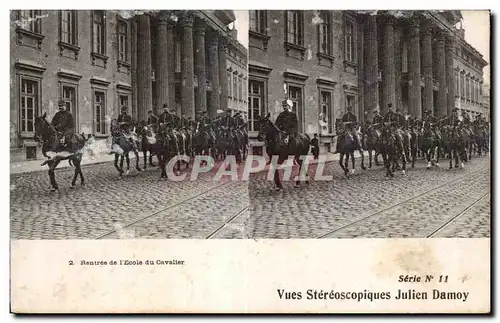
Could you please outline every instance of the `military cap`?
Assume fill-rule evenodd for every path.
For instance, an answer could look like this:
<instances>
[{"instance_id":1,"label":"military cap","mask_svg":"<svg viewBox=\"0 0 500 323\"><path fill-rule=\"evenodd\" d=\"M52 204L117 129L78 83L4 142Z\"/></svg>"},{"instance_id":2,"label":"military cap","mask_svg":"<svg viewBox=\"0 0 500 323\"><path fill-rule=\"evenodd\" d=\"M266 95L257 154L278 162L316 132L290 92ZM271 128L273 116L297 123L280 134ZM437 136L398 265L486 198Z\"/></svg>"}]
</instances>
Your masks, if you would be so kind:
<instances>
[{"instance_id":1,"label":"military cap","mask_svg":"<svg viewBox=\"0 0 500 323\"><path fill-rule=\"evenodd\" d=\"M58 101L58 106L60 107L65 106L65 101L61 100Z\"/></svg>"}]
</instances>

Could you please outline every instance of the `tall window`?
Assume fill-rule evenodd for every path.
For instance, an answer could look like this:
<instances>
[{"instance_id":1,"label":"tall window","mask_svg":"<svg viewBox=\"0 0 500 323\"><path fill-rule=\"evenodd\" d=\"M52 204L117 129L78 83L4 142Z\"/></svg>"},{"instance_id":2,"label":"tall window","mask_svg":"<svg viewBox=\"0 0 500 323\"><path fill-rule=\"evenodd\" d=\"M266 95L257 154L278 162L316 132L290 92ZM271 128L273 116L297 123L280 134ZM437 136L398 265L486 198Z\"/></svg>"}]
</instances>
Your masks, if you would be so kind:
<instances>
[{"instance_id":1,"label":"tall window","mask_svg":"<svg viewBox=\"0 0 500 323\"><path fill-rule=\"evenodd\" d=\"M321 11L319 17L320 15L321 22L318 26L319 44L319 52L324 54L331 55L331 32L330 13L327 11Z\"/></svg>"},{"instance_id":2,"label":"tall window","mask_svg":"<svg viewBox=\"0 0 500 323\"><path fill-rule=\"evenodd\" d=\"M353 95L346 95L346 108L348 107L352 107L353 109L353 113L356 114L355 100L355 96Z\"/></svg>"},{"instance_id":3,"label":"tall window","mask_svg":"<svg viewBox=\"0 0 500 323\"><path fill-rule=\"evenodd\" d=\"M32 32L37 34L41 34L41 10L20 10L19 13L19 19L21 23L20 26L21 28Z\"/></svg>"},{"instance_id":4,"label":"tall window","mask_svg":"<svg viewBox=\"0 0 500 323\"><path fill-rule=\"evenodd\" d=\"M249 13L250 22L250 26L249 27L251 31L263 34L267 34L267 14L266 10L250 10Z\"/></svg>"},{"instance_id":5,"label":"tall window","mask_svg":"<svg viewBox=\"0 0 500 323\"><path fill-rule=\"evenodd\" d=\"M292 110L295 114L296 113L298 121L298 126L300 132L302 129L302 105L303 107L302 98L302 88L293 86L288 86L289 99L293 102Z\"/></svg>"},{"instance_id":6,"label":"tall window","mask_svg":"<svg viewBox=\"0 0 500 323\"><path fill-rule=\"evenodd\" d=\"M39 81L31 79L21 78L20 100L21 130L23 132L34 132L34 118L37 114L39 109L40 100L39 93Z\"/></svg>"},{"instance_id":7,"label":"tall window","mask_svg":"<svg viewBox=\"0 0 500 323\"><path fill-rule=\"evenodd\" d=\"M120 94L119 97L119 104L120 110L123 107L127 107L125 108L129 109L129 95L124 94Z\"/></svg>"},{"instance_id":8,"label":"tall window","mask_svg":"<svg viewBox=\"0 0 500 323\"><path fill-rule=\"evenodd\" d=\"M323 123L324 122L326 122L326 133L332 133L332 105L331 92L327 91L321 91L321 96L320 111Z\"/></svg>"},{"instance_id":9,"label":"tall window","mask_svg":"<svg viewBox=\"0 0 500 323\"><path fill-rule=\"evenodd\" d=\"M106 122L105 124L106 116L106 102L105 98L106 98L105 92L101 91L94 91L94 112L95 120L94 118L95 126L95 134L106 135Z\"/></svg>"},{"instance_id":10,"label":"tall window","mask_svg":"<svg viewBox=\"0 0 500 323\"><path fill-rule=\"evenodd\" d=\"M62 99L65 103L65 105L68 112L69 110L75 119L78 114L77 107L77 102L76 87L73 86L63 85L62 90Z\"/></svg>"},{"instance_id":11,"label":"tall window","mask_svg":"<svg viewBox=\"0 0 500 323\"><path fill-rule=\"evenodd\" d=\"M233 97L232 80L232 75L231 71L228 70L227 73L227 77L228 91L228 95L231 99Z\"/></svg>"},{"instance_id":12,"label":"tall window","mask_svg":"<svg viewBox=\"0 0 500 323\"><path fill-rule=\"evenodd\" d=\"M460 77L461 97L463 99L465 99L465 88L466 86L465 81L465 77L462 73L460 76Z\"/></svg>"},{"instance_id":13,"label":"tall window","mask_svg":"<svg viewBox=\"0 0 500 323\"><path fill-rule=\"evenodd\" d=\"M355 60L354 39L354 24L351 20L346 20L345 23L345 60L349 62L354 62Z\"/></svg>"},{"instance_id":14,"label":"tall window","mask_svg":"<svg viewBox=\"0 0 500 323\"><path fill-rule=\"evenodd\" d=\"M455 84L455 89L456 95L460 95L459 91L460 91L459 79L459 75L458 71L455 70L454 72Z\"/></svg>"},{"instance_id":15,"label":"tall window","mask_svg":"<svg viewBox=\"0 0 500 323\"><path fill-rule=\"evenodd\" d=\"M105 11L101 10L94 10L93 13L93 52L98 54L105 55L106 53L106 44L105 27L106 23L105 18Z\"/></svg>"},{"instance_id":16,"label":"tall window","mask_svg":"<svg viewBox=\"0 0 500 323\"><path fill-rule=\"evenodd\" d=\"M466 86L465 91L465 98L468 100L470 100L470 78L467 76L466 75L467 78L465 86Z\"/></svg>"},{"instance_id":17,"label":"tall window","mask_svg":"<svg viewBox=\"0 0 500 323\"><path fill-rule=\"evenodd\" d=\"M128 26L127 22L120 20L118 22L118 42L119 60L124 62L128 62Z\"/></svg>"},{"instance_id":18,"label":"tall window","mask_svg":"<svg viewBox=\"0 0 500 323\"><path fill-rule=\"evenodd\" d=\"M236 100L237 100L238 96L238 91L237 78L238 78L237 74L233 74L233 83L232 81L233 87L233 99Z\"/></svg>"},{"instance_id":19,"label":"tall window","mask_svg":"<svg viewBox=\"0 0 500 323\"><path fill-rule=\"evenodd\" d=\"M239 93L238 100L242 101L243 99L243 80L242 76L239 76L238 81L238 85L239 89L238 91Z\"/></svg>"},{"instance_id":20,"label":"tall window","mask_svg":"<svg viewBox=\"0 0 500 323\"><path fill-rule=\"evenodd\" d=\"M62 10L60 14L61 24L61 29L60 40L65 43L73 45L77 45L77 11L73 10Z\"/></svg>"},{"instance_id":21,"label":"tall window","mask_svg":"<svg viewBox=\"0 0 500 323\"><path fill-rule=\"evenodd\" d=\"M265 113L264 100L264 83L259 81L254 80L250 80L249 83L248 109L248 117L249 131L259 131L257 121L259 116L261 116Z\"/></svg>"},{"instance_id":22,"label":"tall window","mask_svg":"<svg viewBox=\"0 0 500 323\"><path fill-rule=\"evenodd\" d=\"M287 42L301 46L302 46L303 42L303 17L301 11L294 10L286 11L287 25L286 23L287 29Z\"/></svg>"}]
</instances>

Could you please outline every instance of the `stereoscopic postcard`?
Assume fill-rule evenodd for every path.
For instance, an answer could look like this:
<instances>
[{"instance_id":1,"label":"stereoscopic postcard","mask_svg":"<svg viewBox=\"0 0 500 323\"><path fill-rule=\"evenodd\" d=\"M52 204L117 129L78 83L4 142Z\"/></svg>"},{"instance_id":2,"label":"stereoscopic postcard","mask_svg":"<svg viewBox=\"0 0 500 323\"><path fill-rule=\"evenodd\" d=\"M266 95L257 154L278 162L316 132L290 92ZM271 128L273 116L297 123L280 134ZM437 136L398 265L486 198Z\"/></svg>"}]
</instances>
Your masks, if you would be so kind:
<instances>
[{"instance_id":1,"label":"stereoscopic postcard","mask_svg":"<svg viewBox=\"0 0 500 323\"><path fill-rule=\"evenodd\" d=\"M486 10L139 10L14 10L10 10L10 166L11 312L18 313L490 313L491 307L491 227L490 11Z\"/></svg>"}]
</instances>

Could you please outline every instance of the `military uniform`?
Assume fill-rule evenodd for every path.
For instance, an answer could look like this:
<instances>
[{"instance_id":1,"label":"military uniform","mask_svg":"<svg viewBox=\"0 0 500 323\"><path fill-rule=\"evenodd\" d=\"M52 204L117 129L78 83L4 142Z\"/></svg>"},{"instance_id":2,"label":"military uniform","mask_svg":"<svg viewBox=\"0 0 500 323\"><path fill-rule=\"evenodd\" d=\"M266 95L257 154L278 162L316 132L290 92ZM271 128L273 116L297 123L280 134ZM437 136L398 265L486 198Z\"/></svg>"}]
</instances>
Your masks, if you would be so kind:
<instances>
[{"instance_id":1,"label":"military uniform","mask_svg":"<svg viewBox=\"0 0 500 323\"><path fill-rule=\"evenodd\" d=\"M127 114L127 110L122 108L122 114L120 114L117 121L120 123L120 129L126 133L128 133L130 132L130 128L132 124L132 120L131 116Z\"/></svg>"},{"instance_id":2,"label":"military uniform","mask_svg":"<svg viewBox=\"0 0 500 323\"><path fill-rule=\"evenodd\" d=\"M147 119L147 124L150 125L154 124L155 126L158 122L159 118L153 113L154 114L150 114Z\"/></svg>"},{"instance_id":3,"label":"military uniform","mask_svg":"<svg viewBox=\"0 0 500 323\"><path fill-rule=\"evenodd\" d=\"M54 127L56 131L60 132L63 135L61 143L63 143L65 147L69 141L70 141L74 131L74 121L73 117L69 111L68 112L65 108L58 111L54 116L51 123ZM65 101L59 101L59 107L65 107Z\"/></svg>"},{"instance_id":4,"label":"military uniform","mask_svg":"<svg viewBox=\"0 0 500 323\"><path fill-rule=\"evenodd\" d=\"M378 112L374 115L373 120L373 124L379 124L383 123L383 118Z\"/></svg>"}]
</instances>

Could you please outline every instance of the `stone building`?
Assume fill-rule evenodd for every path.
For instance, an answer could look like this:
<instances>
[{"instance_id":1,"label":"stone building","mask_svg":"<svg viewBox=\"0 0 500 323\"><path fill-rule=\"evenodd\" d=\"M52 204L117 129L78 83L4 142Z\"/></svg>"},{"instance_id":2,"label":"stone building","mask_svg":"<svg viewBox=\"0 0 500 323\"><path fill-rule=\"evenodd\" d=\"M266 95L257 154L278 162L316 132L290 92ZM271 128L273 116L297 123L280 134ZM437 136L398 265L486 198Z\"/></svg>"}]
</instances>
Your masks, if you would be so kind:
<instances>
[{"instance_id":1,"label":"stone building","mask_svg":"<svg viewBox=\"0 0 500 323\"><path fill-rule=\"evenodd\" d=\"M243 88L246 75L241 67L246 61L245 48L231 37L236 33L227 27L236 20L232 10L198 11L153 11L145 12L90 10L55 11L51 10L16 10L10 12L11 25L10 68L11 78L10 131L11 161L42 157L34 138L34 116L47 112L49 120L56 113L58 100L65 100L75 119L77 132L94 135L98 139L109 138L109 120L118 115L120 107L127 106L134 120L144 120L149 109L160 113L162 105L166 103L184 115L194 117L196 111L207 111L214 117L218 109L225 110L237 95L229 92L228 73L237 70L236 88Z\"/></svg>"},{"instance_id":2,"label":"stone building","mask_svg":"<svg viewBox=\"0 0 500 323\"><path fill-rule=\"evenodd\" d=\"M466 51L477 66L474 79L479 83L482 77L482 68L487 64L478 52L465 42L461 33L455 26L462 19L460 11L377 11L250 11L249 50L249 102L250 136L256 136L255 116L269 112L276 118L281 109L281 101L289 97L294 103L293 109L298 115L300 131L310 134L319 133L324 149L332 146L335 119L341 117L349 104L360 121L371 120L374 109L379 109L383 115L387 110L388 103L415 117L421 117L424 109L438 116L446 116L455 106L455 77L458 57L455 48L460 48L460 52Z\"/></svg>"},{"instance_id":3,"label":"stone building","mask_svg":"<svg viewBox=\"0 0 500 323\"><path fill-rule=\"evenodd\" d=\"M455 97L456 99L455 106L459 109L461 114L468 114L471 118L481 114L486 117L484 112L484 90L483 69L487 64L480 53L476 50L464 40L464 31L461 27L458 31L457 44L455 47L454 58Z\"/></svg>"},{"instance_id":4,"label":"stone building","mask_svg":"<svg viewBox=\"0 0 500 323\"><path fill-rule=\"evenodd\" d=\"M227 58L227 67L228 101L227 108L241 113L246 118L248 106L247 105L247 88L248 68L247 70L248 53L247 49L237 41L237 30L233 28L230 32L231 36L228 39L226 56Z\"/></svg>"}]
</instances>

